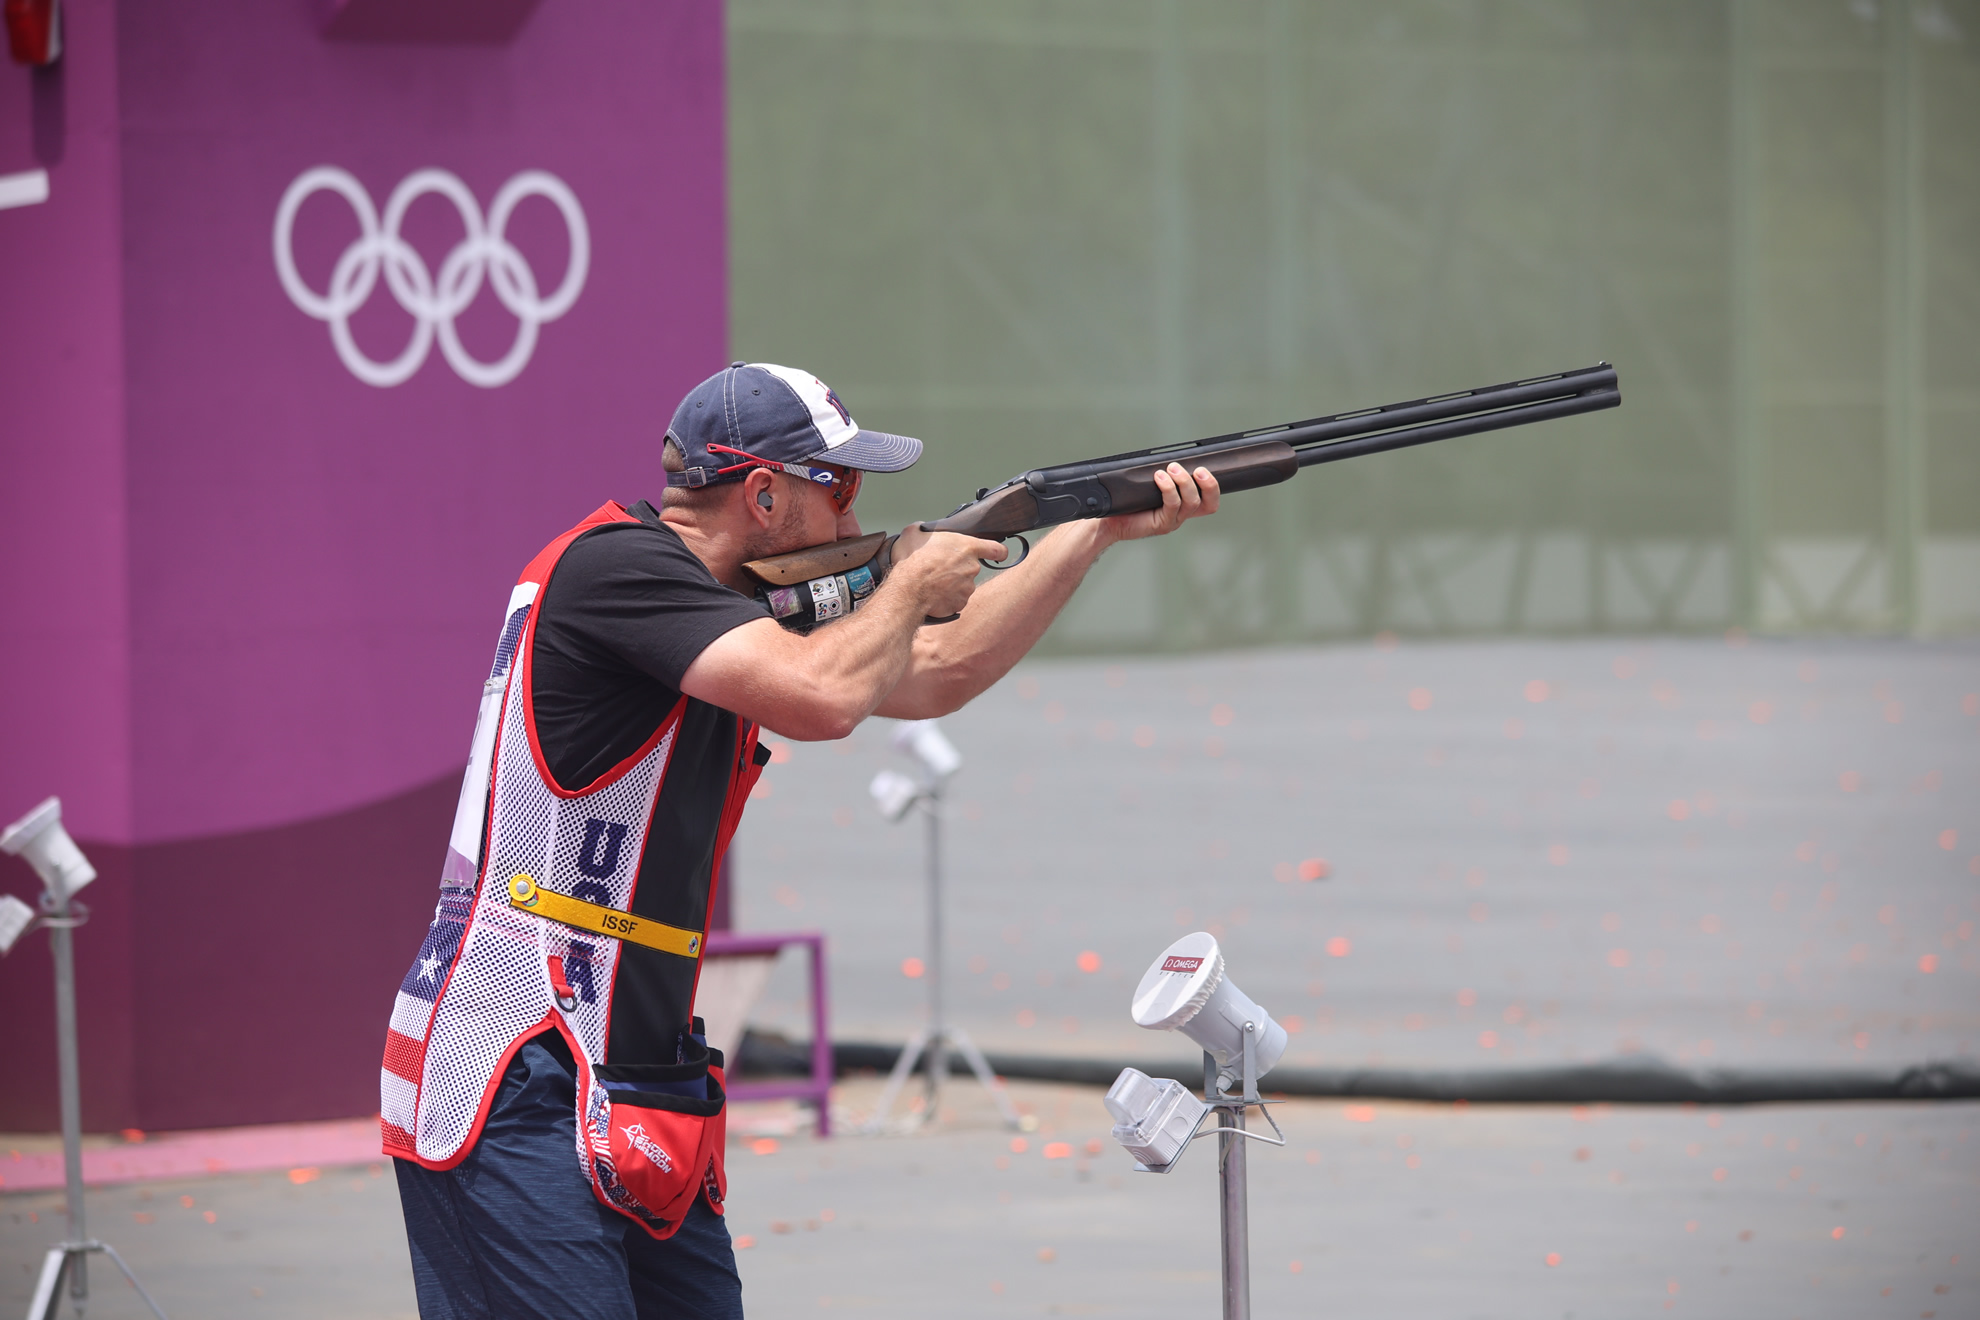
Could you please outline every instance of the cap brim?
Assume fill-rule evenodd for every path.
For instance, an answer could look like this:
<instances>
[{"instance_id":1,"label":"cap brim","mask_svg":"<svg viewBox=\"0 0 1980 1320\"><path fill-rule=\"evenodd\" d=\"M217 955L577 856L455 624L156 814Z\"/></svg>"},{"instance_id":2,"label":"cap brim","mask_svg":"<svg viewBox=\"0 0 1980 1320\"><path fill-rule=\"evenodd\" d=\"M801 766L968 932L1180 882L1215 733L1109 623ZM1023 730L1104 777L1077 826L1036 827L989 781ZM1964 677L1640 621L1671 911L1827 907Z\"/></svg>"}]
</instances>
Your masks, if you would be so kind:
<instances>
[{"instance_id":1,"label":"cap brim","mask_svg":"<svg viewBox=\"0 0 1980 1320\"><path fill-rule=\"evenodd\" d=\"M918 439L861 428L853 437L841 444L812 456L820 460L869 472L898 472L911 466L921 455L924 446Z\"/></svg>"}]
</instances>

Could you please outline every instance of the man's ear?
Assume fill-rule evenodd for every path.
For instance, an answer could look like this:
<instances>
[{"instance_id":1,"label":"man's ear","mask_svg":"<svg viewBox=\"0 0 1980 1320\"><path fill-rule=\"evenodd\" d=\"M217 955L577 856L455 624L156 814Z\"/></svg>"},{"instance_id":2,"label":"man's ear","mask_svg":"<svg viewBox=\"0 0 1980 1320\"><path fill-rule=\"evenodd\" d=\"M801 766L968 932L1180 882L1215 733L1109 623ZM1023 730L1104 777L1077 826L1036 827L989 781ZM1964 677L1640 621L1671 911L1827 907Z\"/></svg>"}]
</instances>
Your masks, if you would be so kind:
<instances>
[{"instance_id":1,"label":"man's ear","mask_svg":"<svg viewBox=\"0 0 1980 1320\"><path fill-rule=\"evenodd\" d=\"M760 525L767 527L773 522L776 499L774 476L768 469L755 468L745 478L743 483L743 501L745 513Z\"/></svg>"}]
</instances>

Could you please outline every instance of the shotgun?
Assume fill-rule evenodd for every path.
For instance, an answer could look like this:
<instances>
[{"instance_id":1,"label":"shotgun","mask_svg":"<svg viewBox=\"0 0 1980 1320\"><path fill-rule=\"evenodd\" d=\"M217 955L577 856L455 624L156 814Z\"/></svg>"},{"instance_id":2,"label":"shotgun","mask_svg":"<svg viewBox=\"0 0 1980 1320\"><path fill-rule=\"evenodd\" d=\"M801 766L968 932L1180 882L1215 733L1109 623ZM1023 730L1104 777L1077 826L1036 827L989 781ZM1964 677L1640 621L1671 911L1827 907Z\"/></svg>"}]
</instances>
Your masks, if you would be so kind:
<instances>
[{"instance_id":1,"label":"shotgun","mask_svg":"<svg viewBox=\"0 0 1980 1320\"><path fill-rule=\"evenodd\" d=\"M1207 467L1226 495L1288 481L1300 468L1619 406L1617 373L1607 362L1583 369L1029 471L994 488L984 488L945 518L920 524L924 530L958 532L990 540L1018 540L1028 553L1027 532L1065 522L1157 509L1163 500L1153 474L1175 461L1191 471ZM871 596L889 569L895 537L879 532L746 563L743 568L759 583L757 595L784 626L803 631L851 612Z\"/></svg>"}]
</instances>

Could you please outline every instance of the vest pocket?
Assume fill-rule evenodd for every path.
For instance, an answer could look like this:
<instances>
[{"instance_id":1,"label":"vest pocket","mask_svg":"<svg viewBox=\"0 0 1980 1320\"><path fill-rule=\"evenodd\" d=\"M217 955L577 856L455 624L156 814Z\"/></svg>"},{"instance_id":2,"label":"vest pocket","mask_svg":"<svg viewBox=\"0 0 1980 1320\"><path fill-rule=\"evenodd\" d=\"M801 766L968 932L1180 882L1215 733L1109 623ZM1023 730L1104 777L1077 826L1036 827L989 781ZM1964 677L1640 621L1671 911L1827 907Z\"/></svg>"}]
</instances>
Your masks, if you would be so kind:
<instances>
[{"instance_id":1,"label":"vest pocket","mask_svg":"<svg viewBox=\"0 0 1980 1320\"><path fill-rule=\"evenodd\" d=\"M622 1103L649 1105L678 1112L711 1116L720 1110L722 1093L718 1081L724 1061L721 1052L701 1046L690 1037L688 1041L688 1060L673 1064L601 1064L593 1070L597 1079L612 1095L615 1106ZM687 1104L688 1108L677 1108L676 1104Z\"/></svg>"},{"instance_id":2,"label":"vest pocket","mask_svg":"<svg viewBox=\"0 0 1980 1320\"><path fill-rule=\"evenodd\" d=\"M727 1133L721 1052L706 1049L690 1037L684 1051L690 1058L675 1064L600 1065L593 1069L594 1105L602 1098L604 1113L593 1110L591 1175L600 1199L641 1223L652 1236L665 1238L677 1229L697 1194L708 1194L713 1209L720 1210L723 1147Z\"/></svg>"}]
</instances>

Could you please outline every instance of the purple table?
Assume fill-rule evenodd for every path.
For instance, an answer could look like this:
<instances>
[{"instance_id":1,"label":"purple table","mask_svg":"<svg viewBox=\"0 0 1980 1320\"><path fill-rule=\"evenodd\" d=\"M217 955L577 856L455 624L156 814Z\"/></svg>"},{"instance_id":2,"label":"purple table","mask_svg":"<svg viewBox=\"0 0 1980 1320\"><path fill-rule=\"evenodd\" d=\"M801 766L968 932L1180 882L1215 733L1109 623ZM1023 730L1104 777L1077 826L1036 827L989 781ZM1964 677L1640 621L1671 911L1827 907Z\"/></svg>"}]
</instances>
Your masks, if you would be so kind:
<instances>
[{"instance_id":1,"label":"purple table","mask_svg":"<svg viewBox=\"0 0 1980 1320\"><path fill-rule=\"evenodd\" d=\"M812 1101L817 1107L817 1131L820 1136L830 1135L830 1089L833 1079L833 1060L827 1022L827 1000L825 976L824 934L816 931L763 934L744 934L728 931L715 931L708 933L705 956L712 957L774 954L791 945L807 945L810 957L812 1027L811 1076L800 1081L738 1082L728 1086L728 1097L733 1100L762 1100L794 1097Z\"/></svg>"}]
</instances>

